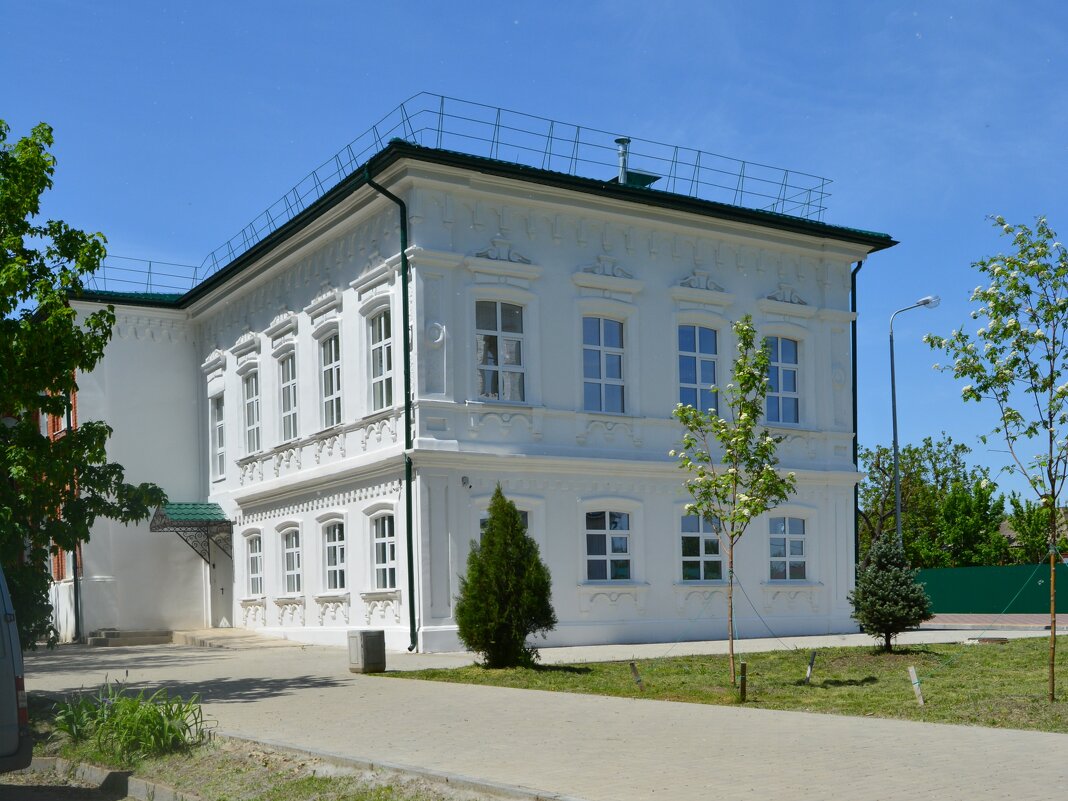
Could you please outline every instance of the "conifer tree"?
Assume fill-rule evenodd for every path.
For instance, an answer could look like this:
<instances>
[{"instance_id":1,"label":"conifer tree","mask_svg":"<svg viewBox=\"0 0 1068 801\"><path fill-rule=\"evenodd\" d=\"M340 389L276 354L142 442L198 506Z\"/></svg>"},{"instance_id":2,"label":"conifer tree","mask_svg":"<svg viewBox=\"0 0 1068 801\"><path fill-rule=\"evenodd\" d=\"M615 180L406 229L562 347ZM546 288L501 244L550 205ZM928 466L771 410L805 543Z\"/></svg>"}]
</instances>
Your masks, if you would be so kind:
<instances>
[{"instance_id":1,"label":"conifer tree","mask_svg":"<svg viewBox=\"0 0 1068 801\"><path fill-rule=\"evenodd\" d=\"M893 538L884 536L874 543L869 552L867 565L858 572L856 588L847 596L854 609L854 617L872 637L883 640L883 649L889 653L892 649L893 638L899 633L931 618L930 601L923 586L915 581L916 572L910 569L904 553Z\"/></svg>"},{"instance_id":2,"label":"conifer tree","mask_svg":"<svg viewBox=\"0 0 1068 801\"><path fill-rule=\"evenodd\" d=\"M514 503L506 499L498 484L489 507L489 515L480 543L473 542L467 563L466 576L462 578L455 608L459 637L468 649L481 655L485 665L491 668L513 667L536 662L538 650L526 641L534 634L543 634L555 627L557 619L551 604L551 578L549 570L542 561L537 543L527 535L521 516Z\"/></svg>"}]
</instances>

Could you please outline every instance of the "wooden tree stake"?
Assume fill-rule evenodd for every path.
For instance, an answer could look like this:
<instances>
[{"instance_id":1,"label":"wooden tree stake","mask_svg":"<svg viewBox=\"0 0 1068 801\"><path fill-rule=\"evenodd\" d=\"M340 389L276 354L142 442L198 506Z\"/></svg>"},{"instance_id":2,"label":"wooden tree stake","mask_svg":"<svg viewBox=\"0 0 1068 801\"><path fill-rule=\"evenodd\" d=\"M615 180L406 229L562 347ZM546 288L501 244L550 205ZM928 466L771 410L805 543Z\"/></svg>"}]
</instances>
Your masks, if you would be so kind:
<instances>
[{"instance_id":1,"label":"wooden tree stake","mask_svg":"<svg viewBox=\"0 0 1068 801\"><path fill-rule=\"evenodd\" d=\"M918 705L922 707L925 703L922 692L919 679L914 666L909 666L908 671L913 688L917 699Z\"/></svg>"}]
</instances>

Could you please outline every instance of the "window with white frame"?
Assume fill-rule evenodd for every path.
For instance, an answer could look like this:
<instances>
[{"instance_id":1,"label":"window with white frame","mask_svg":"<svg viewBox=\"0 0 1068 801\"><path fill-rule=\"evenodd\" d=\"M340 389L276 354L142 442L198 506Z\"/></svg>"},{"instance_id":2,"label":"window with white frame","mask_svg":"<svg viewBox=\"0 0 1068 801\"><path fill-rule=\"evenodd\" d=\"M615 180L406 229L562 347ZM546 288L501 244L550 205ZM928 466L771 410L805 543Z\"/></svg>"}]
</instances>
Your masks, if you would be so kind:
<instances>
[{"instance_id":1,"label":"window with white frame","mask_svg":"<svg viewBox=\"0 0 1068 801\"><path fill-rule=\"evenodd\" d=\"M262 539L261 535L255 534L247 538L248 594L252 596L262 595L264 591L263 580L263 562Z\"/></svg>"},{"instance_id":2,"label":"window with white frame","mask_svg":"<svg viewBox=\"0 0 1068 801\"><path fill-rule=\"evenodd\" d=\"M288 442L298 437L297 387L297 380L295 360L295 355L288 354L279 358L279 380L280 394L281 436L282 442Z\"/></svg>"},{"instance_id":3,"label":"window with white frame","mask_svg":"<svg viewBox=\"0 0 1068 801\"><path fill-rule=\"evenodd\" d=\"M623 322L611 319L586 315L583 319L583 407L585 411L625 413L623 362L624 354L624 341Z\"/></svg>"},{"instance_id":4,"label":"window with white frame","mask_svg":"<svg viewBox=\"0 0 1068 801\"><path fill-rule=\"evenodd\" d=\"M283 581L284 593L289 594L299 594L302 590L301 544L299 530L293 528L282 531Z\"/></svg>"},{"instance_id":5,"label":"window with white frame","mask_svg":"<svg viewBox=\"0 0 1068 801\"><path fill-rule=\"evenodd\" d=\"M393 515L382 515L372 519L373 558L375 581L375 590L396 590L396 547L395 524Z\"/></svg>"},{"instance_id":6,"label":"window with white frame","mask_svg":"<svg viewBox=\"0 0 1068 801\"><path fill-rule=\"evenodd\" d=\"M212 463L212 476L217 479L225 476L225 447L224 396L220 394L210 398Z\"/></svg>"},{"instance_id":7,"label":"window with white frame","mask_svg":"<svg viewBox=\"0 0 1068 801\"><path fill-rule=\"evenodd\" d=\"M774 581L785 580L807 581L806 522L803 518L787 517L772 517L769 522L770 538L770 579Z\"/></svg>"},{"instance_id":8,"label":"window with white frame","mask_svg":"<svg viewBox=\"0 0 1068 801\"><path fill-rule=\"evenodd\" d=\"M523 306L504 302L480 300L475 303L475 338L477 382L477 391L479 400L524 402L526 397L525 379Z\"/></svg>"},{"instance_id":9,"label":"window with white frame","mask_svg":"<svg viewBox=\"0 0 1068 801\"><path fill-rule=\"evenodd\" d=\"M713 517L685 514L681 518L682 581L718 581L723 579L723 566L719 535L721 528L718 520Z\"/></svg>"},{"instance_id":10,"label":"window with white frame","mask_svg":"<svg viewBox=\"0 0 1068 801\"><path fill-rule=\"evenodd\" d=\"M717 366L718 344L716 330L705 326L684 324L678 326L679 402L685 406L690 406L706 412L717 407Z\"/></svg>"},{"instance_id":11,"label":"window with white frame","mask_svg":"<svg viewBox=\"0 0 1068 801\"><path fill-rule=\"evenodd\" d=\"M393 391L392 336L390 311L388 309L376 315L370 321L370 355L372 402L372 409L376 411L393 406Z\"/></svg>"},{"instance_id":12,"label":"window with white frame","mask_svg":"<svg viewBox=\"0 0 1068 801\"><path fill-rule=\"evenodd\" d=\"M322 424L325 429L341 423L342 419L341 378L341 367L339 335L335 333L320 341L320 360L321 374L320 389L322 404Z\"/></svg>"},{"instance_id":13,"label":"window with white frame","mask_svg":"<svg viewBox=\"0 0 1068 801\"><path fill-rule=\"evenodd\" d=\"M247 374L243 380L244 408L246 443L246 454L254 454L260 450L261 444L260 395L258 372L254 371Z\"/></svg>"},{"instance_id":14,"label":"window with white frame","mask_svg":"<svg viewBox=\"0 0 1068 801\"><path fill-rule=\"evenodd\" d=\"M586 556L586 578L590 581L606 580L613 581L626 581L632 579L630 546L631 514L624 512L604 510L587 512L585 516Z\"/></svg>"},{"instance_id":15,"label":"window with white frame","mask_svg":"<svg viewBox=\"0 0 1068 801\"><path fill-rule=\"evenodd\" d=\"M766 422L799 423L798 360L798 341L789 338L773 336L765 338L765 345L769 353L768 392L766 398Z\"/></svg>"},{"instance_id":16,"label":"window with white frame","mask_svg":"<svg viewBox=\"0 0 1068 801\"><path fill-rule=\"evenodd\" d=\"M342 522L327 523L323 530L324 544L323 550L325 570L325 583L326 589L332 591L346 589L346 547L344 526Z\"/></svg>"}]
</instances>

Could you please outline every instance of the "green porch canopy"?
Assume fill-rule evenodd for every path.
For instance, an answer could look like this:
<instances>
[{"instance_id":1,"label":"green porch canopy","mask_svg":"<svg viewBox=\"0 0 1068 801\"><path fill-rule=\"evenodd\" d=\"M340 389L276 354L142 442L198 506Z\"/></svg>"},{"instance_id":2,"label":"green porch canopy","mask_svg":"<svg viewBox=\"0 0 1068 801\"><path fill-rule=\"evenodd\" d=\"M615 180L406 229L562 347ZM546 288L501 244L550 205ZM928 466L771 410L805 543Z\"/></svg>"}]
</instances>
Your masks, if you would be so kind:
<instances>
[{"instance_id":1,"label":"green porch canopy","mask_svg":"<svg viewBox=\"0 0 1068 801\"><path fill-rule=\"evenodd\" d=\"M232 560L232 524L218 504L212 503L180 502L182 503L168 503L157 508L150 523L150 530L154 532L168 532L177 533L206 563L211 564L211 548L212 544Z\"/></svg>"}]
</instances>

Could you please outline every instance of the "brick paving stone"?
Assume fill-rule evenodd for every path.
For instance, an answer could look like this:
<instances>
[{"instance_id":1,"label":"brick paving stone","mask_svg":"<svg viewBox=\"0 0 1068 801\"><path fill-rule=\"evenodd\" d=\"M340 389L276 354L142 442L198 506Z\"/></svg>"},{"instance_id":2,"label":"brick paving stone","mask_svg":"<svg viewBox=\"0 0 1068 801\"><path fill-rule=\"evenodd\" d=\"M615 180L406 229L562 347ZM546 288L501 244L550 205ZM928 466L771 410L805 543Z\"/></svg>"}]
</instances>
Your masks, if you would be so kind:
<instances>
[{"instance_id":1,"label":"brick paving stone","mask_svg":"<svg viewBox=\"0 0 1068 801\"><path fill-rule=\"evenodd\" d=\"M976 801L1056 797L1068 783L1068 762L1050 758L1068 748L1066 735L653 701L390 679L348 673L345 649L313 646L271 650L148 646L90 651L72 647L27 656L30 691L70 692L121 675L128 668L131 684L164 685L181 694L201 692L206 710L223 732L362 761L383 762L599 801L642 801L659 796L677 801L776 797L851 801L931 798ZM946 632L917 632L928 637Z\"/></svg>"}]
</instances>

